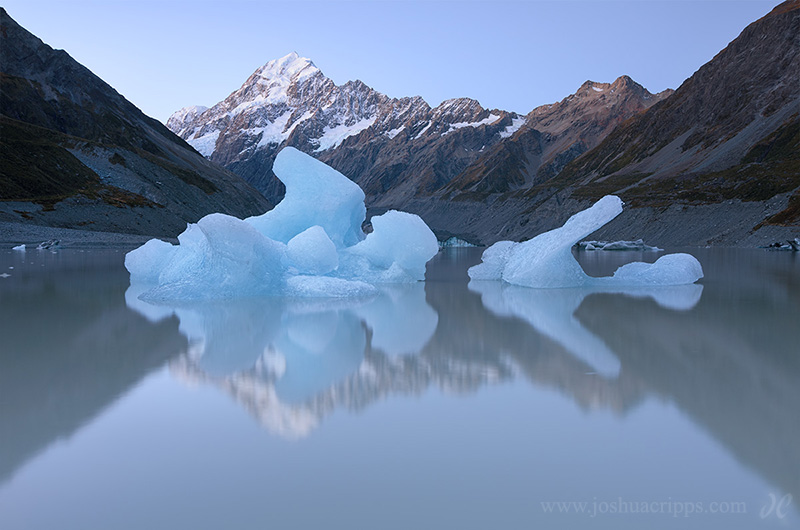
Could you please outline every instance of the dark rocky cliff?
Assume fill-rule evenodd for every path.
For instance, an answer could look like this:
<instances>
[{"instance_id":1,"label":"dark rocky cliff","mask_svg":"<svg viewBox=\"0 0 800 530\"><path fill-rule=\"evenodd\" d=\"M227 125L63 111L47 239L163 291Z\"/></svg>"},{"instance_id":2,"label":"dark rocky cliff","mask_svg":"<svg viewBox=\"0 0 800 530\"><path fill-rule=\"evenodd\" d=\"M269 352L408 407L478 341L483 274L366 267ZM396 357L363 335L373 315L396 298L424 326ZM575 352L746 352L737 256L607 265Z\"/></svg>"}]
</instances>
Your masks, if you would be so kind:
<instances>
[{"instance_id":1,"label":"dark rocky cliff","mask_svg":"<svg viewBox=\"0 0 800 530\"><path fill-rule=\"evenodd\" d=\"M620 195L629 207L596 237L627 239L643 237L658 245L760 245L796 237L800 232L800 1L792 0L779 5L769 14L748 26L738 37L669 96L617 126L596 147L576 158L550 179L539 172L528 186L518 187L532 163L530 156L503 157L504 164L494 164L494 182L514 182L516 187L495 185L477 192L455 192L446 200L415 201L411 207L442 232L460 233L487 244L500 239L524 239L560 224L571 214L606 194Z\"/></svg>"},{"instance_id":2,"label":"dark rocky cliff","mask_svg":"<svg viewBox=\"0 0 800 530\"><path fill-rule=\"evenodd\" d=\"M214 211L244 216L266 211L270 205L257 191L236 175L208 161L159 122L147 116L108 85L62 50L54 50L20 26L0 7L0 203L0 220L53 226L157 235L176 235L186 224Z\"/></svg>"}]
</instances>

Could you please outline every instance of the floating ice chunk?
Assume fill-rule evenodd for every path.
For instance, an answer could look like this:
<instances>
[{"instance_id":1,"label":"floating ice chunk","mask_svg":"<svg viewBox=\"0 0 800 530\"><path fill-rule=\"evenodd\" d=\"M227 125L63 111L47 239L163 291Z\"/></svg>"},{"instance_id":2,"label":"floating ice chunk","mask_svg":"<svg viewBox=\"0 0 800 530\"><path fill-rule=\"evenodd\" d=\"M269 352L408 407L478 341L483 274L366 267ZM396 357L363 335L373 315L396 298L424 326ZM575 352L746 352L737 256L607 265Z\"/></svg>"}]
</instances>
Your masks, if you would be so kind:
<instances>
[{"instance_id":1,"label":"floating ice chunk","mask_svg":"<svg viewBox=\"0 0 800 530\"><path fill-rule=\"evenodd\" d=\"M484 252L483 263L469 269L471 279L501 279L511 284L537 288L554 288L585 287L605 285L626 286L691 284L703 277L702 266L693 256L686 254L674 254L662 257L653 264L641 263L629 264L620 268L613 277L595 278L588 276L573 257L571 250L574 244L615 218L622 210L622 202L617 196L606 196L589 208L574 215L561 227L542 234L522 243L498 242Z\"/></svg>"},{"instance_id":2,"label":"floating ice chunk","mask_svg":"<svg viewBox=\"0 0 800 530\"><path fill-rule=\"evenodd\" d=\"M12 248L12 250L25 252L24 251L26 250L26 246L25 244L21 244Z\"/></svg>"},{"instance_id":3,"label":"floating ice chunk","mask_svg":"<svg viewBox=\"0 0 800 530\"><path fill-rule=\"evenodd\" d=\"M160 300L226 298L267 295L318 298L372 296L376 291L371 283L400 283L424 280L426 263L438 252L437 240L426 224L416 215L393 211L371 219L375 231L365 237L360 227L365 218L364 195L358 186L332 168L292 148L285 148L277 157L274 170L287 186L286 197L272 211L243 221L225 214L209 214L178 236L179 245L174 246L159 240L152 240L127 255L125 261L133 282L151 284L140 296L146 300Z\"/></svg>"},{"instance_id":4,"label":"floating ice chunk","mask_svg":"<svg viewBox=\"0 0 800 530\"><path fill-rule=\"evenodd\" d=\"M703 271L699 261L692 256L687 254L676 253L663 256L653 263L637 262L629 263L618 268L611 278L601 278L597 279L621 285L679 285L693 283L703 277Z\"/></svg>"},{"instance_id":5,"label":"floating ice chunk","mask_svg":"<svg viewBox=\"0 0 800 530\"><path fill-rule=\"evenodd\" d=\"M354 245L365 238L361 226L366 216L364 201L365 195L359 186L337 171L323 163L291 147L285 147L276 157L272 171L286 185L286 194L282 201L271 210L259 216L251 217L245 220L267 237L285 243L312 226L320 225L337 248Z\"/></svg>"},{"instance_id":6,"label":"floating ice chunk","mask_svg":"<svg viewBox=\"0 0 800 530\"><path fill-rule=\"evenodd\" d=\"M337 249L322 227L316 225L309 228L292 238L287 245L287 257L290 265L294 267L302 274L323 275L332 271L338 267L338 258Z\"/></svg>"},{"instance_id":7,"label":"floating ice chunk","mask_svg":"<svg viewBox=\"0 0 800 530\"><path fill-rule=\"evenodd\" d=\"M377 289L373 286L364 282L324 276L306 276L300 275L288 277L285 295L294 297L329 298L346 297L357 298L370 296L376 293Z\"/></svg>"},{"instance_id":8,"label":"floating ice chunk","mask_svg":"<svg viewBox=\"0 0 800 530\"><path fill-rule=\"evenodd\" d=\"M453 236L444 241L440 241L439 244L440 248L453 248L451 247L459 248L476 247L477 245L468 242L455 236Z\"/></svg>"},{"instance_id":9,"label":"floating ice chunk","mask_svg":"<svg viewBox=\"0 0 800 530\"><path fill-rule=\"evenodd\" d=\"M658 252L663 251L663 249L645 244L641 238L633 241L623 241L625 240L611 242L605 241L582 241L576 245L579 250L584 250L591 251L595 250L616 251L651 251Z\"/></svg>"},{"instance_id":10,"label":"floating ice chunk","mask_svg":"<svg viewBox=\"0 0 800 530\"><path fill-rule=\"evenodd\" d=\"M157 281L161 271L174 255L178 247L158 239L151 239L140 247L126 254L125 259L125 266L130 273L132 280L140 281L153 282Z\"/></svg>"},{"instance_id":11,"label":"floating ice chunk","mask_svg":"<svg viewBox=\"0 0 800 530\"><path fill-rule=\"evenodd\" d=\"M60 248L60 240L55 239L51 239L40 243L37 247L37 250L41 250L54 249Z\"/></svg>"},{"instance_id":12,"label":"floating ice chunk","mask_svg":"<svg viewBox=\"0 0 800 530\"><path fill-rule=\"evenodd\" d=\"M509 283L530 287L549 288L582 286L591 283L591 278L586 274L572 255L571 250L573 244L600 228L622 212L622 201L614 196L606 196L591 207L570 217L562 227L542 234L526 242L514 245L510 250L501 278Z\"/></svg>"},{"instance_id":13,"label":"floating ice chunk","mask_svg":"<svg viewBox=\"0 0 800 530\"><path fill-rule=\"evenodd\" d=\"M280 289L284 278L284 269L282 261L286 252L286 245L264 237L248 223L224 214L211 214L201 219L196 225L191 225L179 237L179 243L171 257L162 268L158 278L158 286L142 295L149 299L185 299L218 298L265 295ZM163 254L155 254L159 260L163 258Z\"/></svg>"},{"instance_id":14,"label":"floating ice chunk","mask_svg":"<svg viewBox=\"0 0 800 530\"><path fill-rule=\"evenodd\" d=\"M501 280L503 271L507 262L511 249L518 244L511 241L499 241L486 249L483 254L481 263L470 268L468 272L471 279L476 280Z\"/></svg>"},{"instance_id":15,"label":"floating ice chunk","mask_svg":"<svg viewBox=\"0 0 800 530\"><path fill-rule=\"evenodd\" d=\"M357 279L373 283L400 283L424 280L426 262L438 253L438 240L421 218L416 215L392 210L372 218L373 232L367 235L363 241L342 251L337 276Z\"/></svg>"}]
</instances>

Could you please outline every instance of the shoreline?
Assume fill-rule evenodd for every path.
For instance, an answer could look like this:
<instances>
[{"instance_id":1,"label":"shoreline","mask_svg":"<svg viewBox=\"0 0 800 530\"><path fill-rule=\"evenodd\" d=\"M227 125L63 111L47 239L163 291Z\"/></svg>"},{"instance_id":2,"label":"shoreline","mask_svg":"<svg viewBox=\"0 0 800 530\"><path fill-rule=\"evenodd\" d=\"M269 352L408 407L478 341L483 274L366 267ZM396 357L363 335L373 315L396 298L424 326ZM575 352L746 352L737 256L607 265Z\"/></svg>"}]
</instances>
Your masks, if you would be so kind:
<instances>
[{"instance_id":1,"label":"shoreline","mask_svg":"<svg viewBox=\"0 0 800 530\"><path fill-rule=\"evenodd\" d=\"M59 240L59 248L101 248L124 247L135 248L154 238L161 239L173 243L177 243L177 238L158 236L144 235L53 227L6 221L0 221L0 249L8 250L25 243L27 251L46 241Z\"/></svg>"},{"instance_id":2,"label":"shoreline","mask_svg":"<svg viewBox=\"0 0 800 530\"><path fill-rule=\"evenodd\" d=\"M135 248L154 238L177 244L177 236L173 237L100 231L55 227L8 221L0 221L0 250L9 250L18 245L25 244L28 249L33 249L41 243L52 240L59 240L59 248L112 248L116 247ZM770 250L768 246L745 244L716 244L714 245L676 245L682 248L749 248ZM768 243L786 243L786 241L776 241ZM658 245L659 241L651 242L645 243ZM484 249L489 245L475 247ZM664 245L670 248L674 245Z\"/></svg>"}]
</instances>

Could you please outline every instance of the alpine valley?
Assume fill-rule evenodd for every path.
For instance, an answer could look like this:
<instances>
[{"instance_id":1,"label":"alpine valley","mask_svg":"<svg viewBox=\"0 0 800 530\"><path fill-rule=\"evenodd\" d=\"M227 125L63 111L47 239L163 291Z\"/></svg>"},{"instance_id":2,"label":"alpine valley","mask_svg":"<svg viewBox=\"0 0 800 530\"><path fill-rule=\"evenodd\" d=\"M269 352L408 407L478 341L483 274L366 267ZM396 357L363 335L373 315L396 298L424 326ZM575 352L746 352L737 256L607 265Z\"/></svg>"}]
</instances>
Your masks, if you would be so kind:
<instances>
[{"instance_id":1,"label":"alpine valley","mask_svg":"<svg viewBox=\"0 0 800 530\"><path fill-rule=\"evenodd\" d=\"M676 89L653 94L625 75L608 84L588 81L560 102L536 108L525 116L497 109L486 109L471 98L450 99L433 108L419 97L392 99L356 80L338 86L309 60L292 53L258 68L238 90L211 108L187 107L175 112L166 125L206 157L240 175L275 203L284 191L270 169L276 153L288 144L315 156L350 177L363 188L373 213L395 208L419 213L441 238L454 234L476 243L526 238L561 224L568 216L609 192L620 195L631 206L599 236L652 239L667 245L756 244L792 236L800 220L800 82L800 1L791 0L746 28L733 42Z\"/></svg>"},{"instance_id":2,"label":"alpine valley","mask_svg":"<svg viewBox=\"0 0 800 530\"><path fill-rule=\"evenodd\" d=\"M14 233L39 226L146 235L175 236L190 222L217 211L243 216L259 213L270 207L270 203L240 177L205 159L158 121L148 117L108 85L62 50L54 50L16 23L4 9L0 7L0 221L5 223L2 235L7 239L24 239Z\"/></svg>"},{"instance_id":3,"label":"alpine valley","mask_svg":"<svg viewBox=\"0 0 800 530\"><path fill-rule=\"evenodd\" d=\"M598 239L645 239L659 245L758 245L796 237L800 221L800 0L789 0L747 27L736 39L676 89L653 94L625 74L610 83L588 81L559 102L535 108L526 115L484 107L469 97L446 100L434 108L420 97L391 98L356 80L337 85L308 59L292 53L258 68L237 91L212 107L185 107L172 115L165 126L147 116L65 52L51 49L0 10L1 47L0 134L0 222L19 227L30 225L175 237L185 224L214 211L243 217L265 211L280 200L285 190L270 169L277 153L285 146L297 147L347 175L365 191L369 215L396 208L419 214L442 240L454 235L477 244L526 239L563 223L567 217L606 194L617 194L628 204L622 215L593 236Z\"/></svg>"}]
</instances>

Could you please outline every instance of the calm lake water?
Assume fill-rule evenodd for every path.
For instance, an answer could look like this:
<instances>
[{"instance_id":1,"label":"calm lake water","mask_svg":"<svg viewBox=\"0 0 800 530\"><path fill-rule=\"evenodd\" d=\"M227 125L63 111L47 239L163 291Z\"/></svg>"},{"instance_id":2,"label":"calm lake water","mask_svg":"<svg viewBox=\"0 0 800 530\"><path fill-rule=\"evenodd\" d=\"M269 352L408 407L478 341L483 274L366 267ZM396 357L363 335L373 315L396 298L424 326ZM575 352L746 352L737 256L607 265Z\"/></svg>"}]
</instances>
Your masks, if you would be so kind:
<instances>
[{"instance_id":1,"label":"calm lake water","mask_svg":"<svg viewBox=\"0 0 800 530\"><path fill-rule=\"evenodd\" d=\"M425 284L386 287L376 299L353 301L246 300L157 307L139 301L122 265L124 250L0 251L0 306L0 529L264 529L323 528L370 529L687 528L710 529L799 528L800 516L800 255L760 250L694 249L707 274L701 285L635 291L533 290L494 283L469 284L465 269L479 260L480 249L451 249L434 258ZM581 261L589 274L604 274L632 259L655 260L657 253L581 253Z\"/></svg>"}]
</instances>

